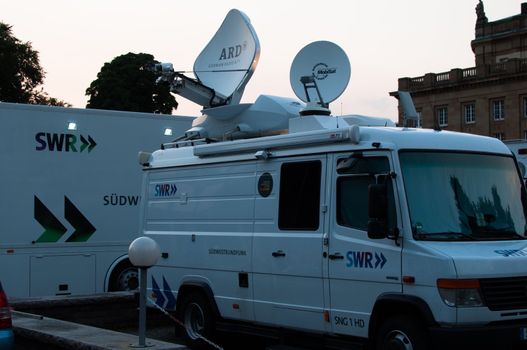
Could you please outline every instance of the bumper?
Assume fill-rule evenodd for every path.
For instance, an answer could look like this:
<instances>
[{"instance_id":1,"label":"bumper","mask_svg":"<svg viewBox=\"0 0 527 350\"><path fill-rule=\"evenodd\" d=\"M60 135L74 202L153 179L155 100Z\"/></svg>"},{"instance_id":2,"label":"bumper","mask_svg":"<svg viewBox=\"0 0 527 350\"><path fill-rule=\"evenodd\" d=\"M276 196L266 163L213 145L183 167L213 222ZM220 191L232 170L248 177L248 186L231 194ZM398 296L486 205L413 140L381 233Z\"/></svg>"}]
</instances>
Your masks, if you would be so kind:
<instances>
[{"instance_id":1,"label":"bumper","mask_svg":"<svg viewBox=\"0 0 527 350\"><path fill-rule=\"evenodd\" d=\"M432 342L436 349L454 349L461 348L468 349L477 348L478 350L485 349L527 349L527 319L520 322L512 324L492 324L483 326L463 327L439 327L429 329Z\"/></svg>"},{"instance_id":2,"label":"bumper","mask_svg":"<svg viewBox=\"0 0 527 350\"><path fill-rule=\"evenodd\" d=\"M12 330L0 330L0 350L10 350L13 348L14 344L14 335Z\"/></svg>"}]
</instances>

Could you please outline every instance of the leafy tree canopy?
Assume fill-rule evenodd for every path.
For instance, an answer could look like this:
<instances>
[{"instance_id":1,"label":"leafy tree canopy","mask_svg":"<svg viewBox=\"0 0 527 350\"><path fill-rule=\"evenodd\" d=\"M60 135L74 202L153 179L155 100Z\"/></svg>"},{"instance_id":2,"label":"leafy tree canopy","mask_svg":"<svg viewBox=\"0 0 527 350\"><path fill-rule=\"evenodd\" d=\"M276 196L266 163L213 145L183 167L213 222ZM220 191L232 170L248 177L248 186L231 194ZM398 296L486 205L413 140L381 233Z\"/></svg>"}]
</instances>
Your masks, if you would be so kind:
<instances>
[{"instance_id":1,"label":"leafy tree canopy","mask_svg":"<svg viewBox=\"0 0 527 350\"><path fill-rule=\"evenodd\" d=\"M38 52L33 49L30 42L23 43L13 35L11 26L0 21L0 101L8 102L21 103L41 104L63 106L70 106L70 104L55 98L49 97L40 86L43 82L45 74L39 62Z\"/></svg>"},{"instance_id":2,"label":"leafy tree canopy","mask_svg":"<svg viewBox=\"0 0 527 350\"><path fill-rule=\"evenodd\" d=\"M97 79L92 82L86 92L89 99L86 108L107 109L129 111L171 114L172 110L177 108L178 104L175 98L170 92L168 84L156 84L157 75L150 70L142 68L157 62L152 55L143 53L128 53L116 57L109 63L105 63L97 75Z\"/></svg>"}]
</instances>

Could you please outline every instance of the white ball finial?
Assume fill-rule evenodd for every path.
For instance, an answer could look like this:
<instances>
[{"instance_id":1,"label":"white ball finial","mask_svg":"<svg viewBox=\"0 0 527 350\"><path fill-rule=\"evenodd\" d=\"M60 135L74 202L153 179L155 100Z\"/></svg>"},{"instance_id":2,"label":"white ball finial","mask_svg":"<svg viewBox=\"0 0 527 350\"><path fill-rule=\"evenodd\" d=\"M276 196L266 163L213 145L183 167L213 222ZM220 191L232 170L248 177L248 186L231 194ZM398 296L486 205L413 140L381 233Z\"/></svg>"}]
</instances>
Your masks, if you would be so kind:
<instances>
[{"instance_id":1,"label":"white ball finial","mask_svg":"<svg viewBox=\"0 0 527 350\"><path fill-rule=\"evenodd\" d=\"M139 237L132 242L129 247L129 258L133 265L140 267L150 267L156 264L161 254L159 245L152 239L148 237Z\"/></svg>"}]
</instances>

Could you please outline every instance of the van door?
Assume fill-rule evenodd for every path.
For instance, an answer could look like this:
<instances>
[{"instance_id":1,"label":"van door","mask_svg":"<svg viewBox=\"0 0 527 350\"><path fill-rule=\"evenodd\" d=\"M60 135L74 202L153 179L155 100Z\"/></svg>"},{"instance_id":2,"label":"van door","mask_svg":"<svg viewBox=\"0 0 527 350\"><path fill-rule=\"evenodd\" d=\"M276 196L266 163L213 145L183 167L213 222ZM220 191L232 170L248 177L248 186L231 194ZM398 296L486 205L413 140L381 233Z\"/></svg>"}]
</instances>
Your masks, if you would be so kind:
<instances>
[{"instance_id":1,"label":"van door","mask_svg":"<svg viewBox=\"0 0 527 350\"><path fill-rule=\"evenodd\" d=\"M323 269L323 237L325 231L325 197L326 155L276 159L259 162L257 176L258 189L255 204L255 229L253 241L253 284L255 319L261 322L274 325L294 327L312 330L329 330L329 324L323 320L324 296L323 273L328 271Z\"/></svg>"},{"instance_id":2,"label":"van door","mask_svg":"<svg viewBox=\"0 0 527 350\"><path fill-rule=\"evenodd\" d=\"M395 182L390 175L393 168L389 152L375 152L360 152L331 155L332 181L331 217L328 260L330 292L330 322L335 333L367 337L369 320L375 301L382 293L393 292L402 292L401 277L401 247L392 239L369 239L367 234L368 216L368 185L385 182L388 188L389 216L388 225L393 234L397 228L397 216Z\"/></svg>"}]
</instances>

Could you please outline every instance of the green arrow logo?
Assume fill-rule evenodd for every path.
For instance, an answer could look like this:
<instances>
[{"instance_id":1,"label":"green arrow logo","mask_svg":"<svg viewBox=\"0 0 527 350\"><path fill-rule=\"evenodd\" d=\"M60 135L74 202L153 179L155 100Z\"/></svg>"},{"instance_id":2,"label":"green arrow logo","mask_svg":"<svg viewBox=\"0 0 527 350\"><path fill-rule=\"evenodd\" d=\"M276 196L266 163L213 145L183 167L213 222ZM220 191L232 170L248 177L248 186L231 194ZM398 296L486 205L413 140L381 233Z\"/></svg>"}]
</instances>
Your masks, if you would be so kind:
<instances>
[{"instance_id":1,"label":"green arrow logo","mask_svg":"<svg viewBox=\"0 0 527 350\"><path fill-rule=\"evenodd\" d=\"M86 242L93 234L96 230L95 228L65 195L65 217L71 225L75 228L75 232L65 241L67 242Z\"/></svg>"},{"instance_id":2,"label":"green arrow logo","mask_svg":"<svg viewBox=\"0 0 527 350\"><path fill-rule=\"evenodd\" d=\"M92 150L97 144L89 134L88 136L88 140L86 140L86 138L84 136L80 135L81 142L82 144L80 148L80 152L83 152L86 148L88 149L88 153L90 153Z\"/></svg>"},{"instance_id":3,"label":"green arrow logo","mask_svg":"<svg viewBox=\"0 0 527 350\"><path fill-rule=\"evenodd\" d=\"M67 229L47 207L43 203L37 196L34 196L34 217L45 230L35 242L38 243L53 243L58 242L65 233L66 233ZM75 230L73 234L65 242L85 242L92 236L96 229L72 202L66 196L64 197L65 219L71 224Z\"/></svg>"},{"instance_id":4,"label":"green arrow logo","mask_svg":"<svg viewBox=\"0 0 527 350\"><path fill-rule=\"evenodd\" d=\"M34 196L34 217L45 230L36 241L38 243L42 243L57 242L64 234L67 230L62 224L51 212L40 200L37 196Z\"/></svg>"}]
</instances>

